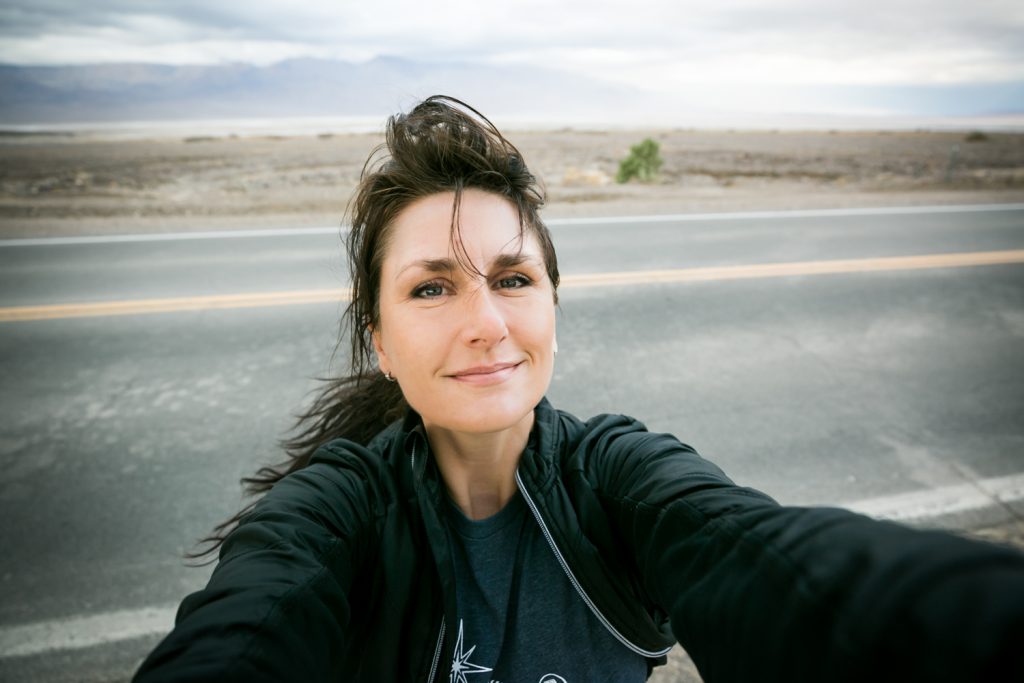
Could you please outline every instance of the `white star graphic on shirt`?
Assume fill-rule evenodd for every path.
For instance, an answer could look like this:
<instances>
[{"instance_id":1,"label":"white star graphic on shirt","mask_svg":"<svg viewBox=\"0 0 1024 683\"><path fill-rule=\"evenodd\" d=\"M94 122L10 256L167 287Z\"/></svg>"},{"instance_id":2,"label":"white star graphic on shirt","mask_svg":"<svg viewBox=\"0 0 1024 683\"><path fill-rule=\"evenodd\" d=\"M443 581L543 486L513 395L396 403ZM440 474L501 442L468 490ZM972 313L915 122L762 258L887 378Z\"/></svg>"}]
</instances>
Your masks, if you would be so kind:
<instances>
[{"instance_id":1,"label":"white star graphic on shirt","mask_svg":"<svg viewBox=\"0 0 1024 683\"><path fill-rule=\"evenodd\" d=\"M492 669L473 664L468 661L475 650L476 644L467 651L463 653L463 623L460 618L459 629L451 671L449 678L449 683L468 683L466 674L481 673L491 672Z\"/></svg>"}]
</instances>

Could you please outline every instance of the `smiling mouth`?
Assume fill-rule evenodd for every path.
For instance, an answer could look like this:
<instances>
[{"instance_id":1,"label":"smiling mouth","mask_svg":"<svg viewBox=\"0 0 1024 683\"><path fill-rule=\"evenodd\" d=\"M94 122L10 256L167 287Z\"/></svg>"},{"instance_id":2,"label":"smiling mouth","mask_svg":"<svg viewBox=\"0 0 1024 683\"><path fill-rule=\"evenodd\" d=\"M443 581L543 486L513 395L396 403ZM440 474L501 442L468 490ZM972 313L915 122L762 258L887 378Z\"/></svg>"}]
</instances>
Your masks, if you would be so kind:
<instances>
[{"instance_id":1,"label":"smiling mouth","mask_svg":"<svg viewBox=\"0 0 1024 683\"><path fill-rule=\"evenodd\" d=\"M461 382L473 384L493 384L503 381L513 374L516 369L521 365L523 361L509 363L502 363L486 366L479 366L465 369L449 375L449 377Z\"/></svg>"}]
</instances>

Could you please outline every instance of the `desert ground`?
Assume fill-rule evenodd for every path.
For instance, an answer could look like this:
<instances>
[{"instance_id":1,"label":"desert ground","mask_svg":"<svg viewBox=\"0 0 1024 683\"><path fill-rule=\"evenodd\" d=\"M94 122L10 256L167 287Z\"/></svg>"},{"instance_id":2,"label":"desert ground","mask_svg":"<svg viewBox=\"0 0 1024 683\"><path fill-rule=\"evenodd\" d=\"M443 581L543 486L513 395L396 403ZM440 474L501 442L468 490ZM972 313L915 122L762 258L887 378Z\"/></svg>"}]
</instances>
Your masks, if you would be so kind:
<instances>
[{"instance_id":1,"label":"desert ground","mask_svg":"<svg viewBox=\"0 0 1024 683\"><path fill-rule=\"evenodd\" d=\"M620 130L596 131L565 129L554 131L512 131L508 134L547 189L546 217L642 215L689 212L1024 201L1024 133L981 132ZM369 153L383 141L379 134L324 134L320 135L120 138L95 134L61 135L0 134L0 238L271 227L327 226L342 223L346 205ZM619 162L633 145L648 137L658 142L664 162L656 182L619 184L614 181Z\"/></svg>"}]
</instances>

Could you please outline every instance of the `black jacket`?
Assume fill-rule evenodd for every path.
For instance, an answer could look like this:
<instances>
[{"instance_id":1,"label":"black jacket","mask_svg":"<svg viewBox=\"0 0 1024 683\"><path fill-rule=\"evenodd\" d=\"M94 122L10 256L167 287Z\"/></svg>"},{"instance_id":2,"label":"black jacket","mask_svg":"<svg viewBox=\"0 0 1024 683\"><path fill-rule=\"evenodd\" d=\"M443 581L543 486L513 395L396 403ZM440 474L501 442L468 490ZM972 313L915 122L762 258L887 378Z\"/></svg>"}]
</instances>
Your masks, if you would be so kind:
<instances>
[{"instance_id":1,"label":"black jacket","mask_svg":"<svg viewBox=\"0 0 1024 683\"><path fill-rule=\"evenodd\" d=\"M705 681L931 681L1024 680L1024 554L942 533L916 531L836 509L782 507L758 491L736 486L720 470L670 435L650 433L632 418L605 415L583 422L542 402L537 408L535 426L516 473L520 490L580 596L619 640L655 661L678 640L693 658ZM338 440L320 449L309 466L280 481L228 537L208 586L183 600L174 630L142 664L135 681L446 681L455 639L444 629L455 622L455 593L442 514L444 488L415 413L364 446Z\"/></svg>"}]
</instances>

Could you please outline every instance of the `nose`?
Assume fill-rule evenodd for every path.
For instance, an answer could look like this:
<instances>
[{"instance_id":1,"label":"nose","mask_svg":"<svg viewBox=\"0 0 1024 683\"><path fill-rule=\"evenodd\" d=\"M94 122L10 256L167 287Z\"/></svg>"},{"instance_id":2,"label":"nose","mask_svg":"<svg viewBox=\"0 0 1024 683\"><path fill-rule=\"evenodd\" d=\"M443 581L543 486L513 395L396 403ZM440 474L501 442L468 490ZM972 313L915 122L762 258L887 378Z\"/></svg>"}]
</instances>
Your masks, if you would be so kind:
<instances>
[{"instance_id":1,"label":"nose","mask_svg":"<svg viewBox=\"0 0 1024 683\"><path fill-rule=\"evenodd\" d=\"M495 345L508 336L508 330L504 314L493 292L485 285L481 285L465 297L466 307L462 336L464 343L470 346L486 348Z\"/></svg>"}]
</instances>

